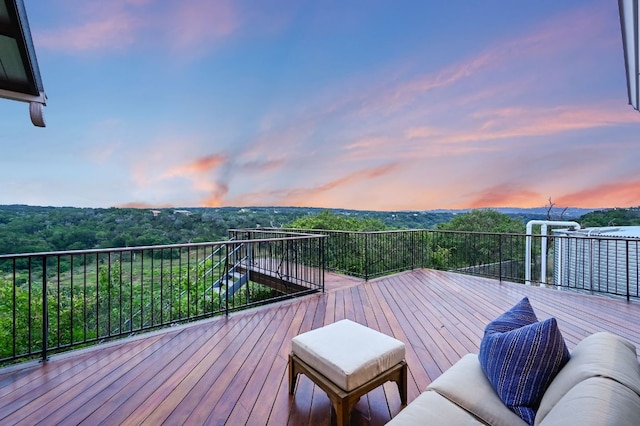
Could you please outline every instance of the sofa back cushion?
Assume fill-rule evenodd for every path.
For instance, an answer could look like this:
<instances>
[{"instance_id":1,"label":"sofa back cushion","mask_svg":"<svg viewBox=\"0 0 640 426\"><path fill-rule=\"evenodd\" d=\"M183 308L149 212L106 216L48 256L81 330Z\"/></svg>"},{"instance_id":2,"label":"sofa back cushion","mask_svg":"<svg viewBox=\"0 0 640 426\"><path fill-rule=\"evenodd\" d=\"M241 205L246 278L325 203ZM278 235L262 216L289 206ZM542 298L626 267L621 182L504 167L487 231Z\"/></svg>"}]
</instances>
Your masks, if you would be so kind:
<instances>
[{"instance_id":1,"label":"sofa back cushion","mask_svg":"<svg viewBox=\"0 0 640 426\"><path fill-rule=\"evenodd\" d=\"M593 377L604 377L615 381L630 389L634 393L640 396L640 367L638 363L635 346L621 337L605 332L601 332L592 335L581 341L571 353L571 358L561 371L557 375L546 391L538 409L535 423L540 424L568 392L579 383Z\"/></svg>"}]
</instances>

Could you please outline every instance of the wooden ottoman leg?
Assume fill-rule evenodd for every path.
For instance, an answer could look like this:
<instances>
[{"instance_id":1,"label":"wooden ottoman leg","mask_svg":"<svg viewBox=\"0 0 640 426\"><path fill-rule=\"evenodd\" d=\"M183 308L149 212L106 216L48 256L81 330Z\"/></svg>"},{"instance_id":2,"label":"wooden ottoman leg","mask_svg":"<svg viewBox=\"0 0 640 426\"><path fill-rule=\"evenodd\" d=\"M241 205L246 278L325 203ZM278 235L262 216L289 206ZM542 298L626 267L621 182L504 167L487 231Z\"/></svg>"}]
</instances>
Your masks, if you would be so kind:
<instances>
[{"instance_id":1,"label":"wooden ottoman leg","mask_svg":"<svg viewBox=\"0 0 640 426\"><path fill-rule=\"evenodd\" d=\"M400 375L400 381L397 383L401 400L402 407L407 405L407 389L408 375L407 364L404 360Z\"/></svg>"},{"instance_id":2,"label":"wooden ottoman leg","mask_svg":"<svg viewBox=\"0 0 640 426\"><path fill-rule=\"evenodd\" d=\"M295 387L298 374L296 362L290 353L289 358L289 391L290 395L293 395L295 391Z\"/></svg>"},{"instance_id":3,"label":"wooden ottoman leg","mask_svg":"<svg viewBox=\"0 0 640 426\"><path fill-rule=\"evenodd\" d=\"M346 398L341 398L337 397L334 401L334 410L336 413L336 426L349 426L351 407Z\"/></svg>"}]
</instances>

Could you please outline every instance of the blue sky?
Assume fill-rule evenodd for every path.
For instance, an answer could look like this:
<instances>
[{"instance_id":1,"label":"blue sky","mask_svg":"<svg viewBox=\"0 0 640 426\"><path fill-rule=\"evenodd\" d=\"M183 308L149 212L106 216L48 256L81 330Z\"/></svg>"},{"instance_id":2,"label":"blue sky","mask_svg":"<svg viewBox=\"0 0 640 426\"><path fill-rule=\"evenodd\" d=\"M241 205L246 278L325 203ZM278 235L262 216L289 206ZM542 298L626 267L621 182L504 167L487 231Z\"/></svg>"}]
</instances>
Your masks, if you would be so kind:
<instances>
[{"instance_id":1,"label":"blue sky","mask_svg":"<svg viewBox=\"0 0 640 426\"><path fill-rule=\"evenodd\" d=\"M441 1L148 0L25 0L48 102L45 109L46 129L31 126L27 105L0 99L1 180L0 203L88 207L303 206L383 210L544 206L551 197L558 207L627 207L640 205L640 114L628 105L621 35L617 3L609 0L577 1Z\"/></svg>"}]
</instances>

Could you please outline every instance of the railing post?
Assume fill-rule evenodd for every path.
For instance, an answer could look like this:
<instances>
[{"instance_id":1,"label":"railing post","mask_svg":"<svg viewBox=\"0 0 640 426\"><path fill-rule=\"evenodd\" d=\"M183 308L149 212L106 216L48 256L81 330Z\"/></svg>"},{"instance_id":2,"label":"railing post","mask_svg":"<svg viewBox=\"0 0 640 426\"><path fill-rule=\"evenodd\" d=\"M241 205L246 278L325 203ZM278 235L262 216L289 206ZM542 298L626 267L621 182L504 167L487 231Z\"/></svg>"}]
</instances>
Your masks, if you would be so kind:
<instances>
[{"instance_id":1,"label":"railing post","mask_svg":"<svg viewBox=\"0 0 640 426\"><path fill-rule=\"evenodd\" d=\"M630 302L630 289L629 260L629 241L627 238L626 243L626 300Z\"/></svg>"},{"instance_id":2,"label":"railing post","mask_svg":"<svg viewBox=\"0 0 640 426\"><path fill-rule=\"evenodd\" d=\"M499 242L499 281L502 282L502 266L503 262L502 253L502 234L498 234Z\"/></svg>"},{"instance_id":3,"label":"railing post","mask_svg":"<svg viewBox=\"0 0 640 426\"><path fill-rule=\"evenodd\" d=\"M416 267L416 252L415 235L415 231L410 231L410 239L411 259L411 270L414 270Z\"/></svg>"},{"instance_id":4,"label":"railing post","mask_svg":"<svg viewBox=\"0 0 640 426\"><path fill-rule=\"evenodd\" d=\"M48 339L48 308L47 285L47 257L43 255L42 274L42 340L42 362L47 361Z\"/></svg>"},{"instance_id":5,"label":"railing post","mask_svg":"<svg viewBox=\"0 0 640 426\"><path fill-rule=\"evenodd\" d=\"M368 281L369 277L369 254L368 249L369 235L371 235L367 232L365 233L364 234L365 240L364 245L364 249L365 253L364 254L364 267L365 281Z\"/></svg>"},{"instance_id":6,"label":"railing post","mask_svg":"<svg viewBox=\"0 0 640 426\"><path fill-rule=\"evenodd\" d=\"M284 248L285 266L284 264L285 268L284 274L288 281L289 280L291 276L290 268L291 264L292 257L291 256L292 246L292 242L288 240L284 241L283 242Z\"/></svg>"},{"instance_id":7,"label":"railing post","mask_svg":"<svg viewBox=\"0 0 640 426\"><path fill-rule=\"evenodd\" d=\"M225 266L224 270L225 278L225 316L227 316L228 318L229 312L229 302L228 298L229 298L228 286L229 282L229 246L227 243L225 253Z\"/></svg>"},{"instance_id":8,"label":"railing post","mask_svg":"<svg viewBox=\"0 0 640 426\"><path fill-rule=\"evenodd\" d=\"M325 290L325 271L326 267L325 262L326 264L325 247L326 247L325 243L325 239L329 237L321 237L319 238L320 246L320 252L319 254L320 258L321 272L320 270L321 276L321 285L322 291L324 294Z\"/></svg>"}]
</instances>

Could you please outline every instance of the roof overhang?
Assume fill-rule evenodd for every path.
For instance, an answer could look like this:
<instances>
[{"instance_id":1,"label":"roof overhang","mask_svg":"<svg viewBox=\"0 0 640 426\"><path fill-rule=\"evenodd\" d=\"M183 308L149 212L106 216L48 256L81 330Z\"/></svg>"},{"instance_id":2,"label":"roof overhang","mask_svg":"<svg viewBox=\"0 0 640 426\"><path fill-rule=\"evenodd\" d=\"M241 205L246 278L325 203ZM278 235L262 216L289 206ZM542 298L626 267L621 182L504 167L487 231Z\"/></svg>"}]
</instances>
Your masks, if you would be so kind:
<instances>
[{"instance_id":1,"label":"roof overhang","mask_svg":"<svg viewBox=\"0 0 640 426\"><path fill-rule=\"evenodd\" d=\"M0 0L0 97L29 103L29 109L32 123L36 126L45 127L43 108L46 104L46 98L40 74L23 0Z\"/></svg>"},{"instance_id":2,"label":"roof overhang","mask_svg":"<svg viewBox=\"0 0 640 426\"><path fill-rule=\"evenodd\" d=\"M635 109L640 111L640 68L639 47L640 43L639 24L640 15L639 14L638 0L618 0L623 42L629 103Z\"/></svg>"}]
</instances>

